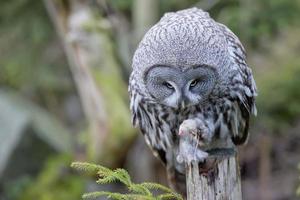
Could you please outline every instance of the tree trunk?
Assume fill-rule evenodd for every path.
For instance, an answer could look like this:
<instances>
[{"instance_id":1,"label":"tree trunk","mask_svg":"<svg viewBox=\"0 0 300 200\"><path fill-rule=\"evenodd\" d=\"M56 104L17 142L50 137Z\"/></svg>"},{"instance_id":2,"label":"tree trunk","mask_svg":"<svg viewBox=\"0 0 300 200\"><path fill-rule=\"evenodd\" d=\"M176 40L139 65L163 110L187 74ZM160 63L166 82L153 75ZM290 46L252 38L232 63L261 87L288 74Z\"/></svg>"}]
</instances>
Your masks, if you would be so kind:
<instances>
[{"instance_id":1,"label":"tree trunk","mask_svg":"<svg viewBox=\"0 0 300 200\"><path fill-rule=\"evenodd\" d=\"M142 37L145 33L152 25L156 23L159 18L159 0L135 0L133 6L133 17L134 35L135 39L134 43L136 44Z\"/></svg>"},{"instance_id":2,"label":"tree trunk","mask_svg":"<svg viewBox=\"0 0 300 200\"><path fill-rule=\"evenodd\" d=\"M237 156L231 156L221 160L209 173L204 174L199 172L199 167L198 163L193 162L187 165L186 169L187 185L187 199L190 200L242 200L241 183L238 163L237 160Z\"/></svg>"},{"instance_id":3,"label":"tree trunk","mask_svg":"<svg viewBox=\"0 0 300 200\"><path fill-rule=\"evenodd\" d=\"M61 39L78 91L86 117L88 126L88 154L91 161L100 161L105 165L112 166L126 153L125 149L127 148L135 134L130 122L130 113L128 107L128 102L127 85L122 79L119 63L116 58L112 39L110 37L111 24L92 8L88 1L72 0L61 1L53 0L44 0L48 12Z\"/></svg>"}]
</instances>

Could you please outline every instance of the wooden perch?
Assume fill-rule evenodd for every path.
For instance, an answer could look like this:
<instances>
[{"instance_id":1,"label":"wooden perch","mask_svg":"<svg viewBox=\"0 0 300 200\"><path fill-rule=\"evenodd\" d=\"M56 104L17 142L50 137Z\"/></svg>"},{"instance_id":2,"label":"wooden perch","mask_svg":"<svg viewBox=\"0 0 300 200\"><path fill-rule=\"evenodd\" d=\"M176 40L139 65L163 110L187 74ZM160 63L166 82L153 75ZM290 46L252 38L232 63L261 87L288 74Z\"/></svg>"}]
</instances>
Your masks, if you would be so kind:
<instances>
[{"instance_id":1,"label":"wooden perch","mask_svg":"<svg viewBox=\"0 0 300 200\"><path fill-rule=\"evenodd\" d=\"M195 162L187 163L186 166L187 188L187 199L190 200L242 200L241 185L239 169L236 152L232 149L219 149L213 151L207 159L206 163L217 158L218 162L208 173L199 173L199 167L201 172L201 165Z\"/></svg>"}]
</instances>

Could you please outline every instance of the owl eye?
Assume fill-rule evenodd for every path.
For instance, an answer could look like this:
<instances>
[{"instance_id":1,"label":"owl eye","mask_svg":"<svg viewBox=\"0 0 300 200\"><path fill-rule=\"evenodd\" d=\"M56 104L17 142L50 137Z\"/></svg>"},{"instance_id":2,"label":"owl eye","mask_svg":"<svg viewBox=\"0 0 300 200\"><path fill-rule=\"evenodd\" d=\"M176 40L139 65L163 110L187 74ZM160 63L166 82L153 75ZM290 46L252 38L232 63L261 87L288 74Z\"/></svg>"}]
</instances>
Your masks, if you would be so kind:
<instances>
[{"instance_id":1,"label":"owl eye","mask_svg":"<svg viewBox=\"0 0 300 200\"><path fill-rule=\"evenodd\" d=\"M194 79L190 84L190 87L194 87L198 84L199 80L198 79Z\"/></svg>"},{"instance_id":2,"label":"owl eye","mask_svg":"<svg viewBox=\"0 0 300 200\"><path fill-rule=\"evenodd\" d=\"M173 85L168 82L164 82L163 85L170 89L174 89L174 87L172 86Z\"/></svg>"}]
</instances>

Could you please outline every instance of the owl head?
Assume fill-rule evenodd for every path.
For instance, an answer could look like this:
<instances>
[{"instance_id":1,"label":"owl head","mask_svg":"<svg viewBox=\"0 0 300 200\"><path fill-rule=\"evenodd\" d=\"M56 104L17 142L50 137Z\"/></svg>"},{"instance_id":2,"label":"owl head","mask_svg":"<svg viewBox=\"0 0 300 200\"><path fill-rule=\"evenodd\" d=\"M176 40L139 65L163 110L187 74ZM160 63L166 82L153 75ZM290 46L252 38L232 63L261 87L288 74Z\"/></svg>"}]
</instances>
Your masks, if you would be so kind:
<instances>
[{"instance_id":1,"label":"owl head","mask_svg":"<svg viewBox=\"0 0 300 200\"><path fill-rule=\"evenodd\" d=\"M216 89L220 89L220 86L225 87L230 81L230 74L234 73L234 63L229 59L230 55L224 34L219 24L212 19L208 13L196 8L192 8L186 10L165 14L160 21L147 32L137 48L133 58L133 73L139 83L140 91L143 91L143 95L157 103L165 105L174 108L181 108L204 103Z\"/></svg>"}]
</instances>

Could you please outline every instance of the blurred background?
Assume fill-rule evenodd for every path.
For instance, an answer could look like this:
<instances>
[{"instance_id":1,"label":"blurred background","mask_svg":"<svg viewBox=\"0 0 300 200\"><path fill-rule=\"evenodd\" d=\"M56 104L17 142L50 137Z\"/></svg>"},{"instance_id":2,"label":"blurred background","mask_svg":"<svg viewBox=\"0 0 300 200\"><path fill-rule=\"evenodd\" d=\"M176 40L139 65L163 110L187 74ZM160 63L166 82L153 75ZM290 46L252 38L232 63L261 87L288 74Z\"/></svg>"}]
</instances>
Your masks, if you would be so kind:
<instances>
[{"instance_id":1,"label":"blurred background","mask_svg":"<svg viewBox=\"0 0 300 200\"><path fill-rule=\"evenodd\" d=\"M174 11L195 6L207 10L214 19L227 25L240 38L248 53L248 64L252 67L259 91L258 102L258 117L253 119L250 139L247 146L240 148L240 161L244 199L280 200L297 199L296 191L299 184L299 172L297 168L300 158L300 0L149 0L11 0L0 2L0 200L69 200L80 199L83 192L103 189L112 190L119 190L120 186L116 184L105 187L94 184L95 177L79 175L70 169L70 163L75 160L94 162L111 168L122 167L128 170L135 181L155 181L166 185L165 171L159 161L153 157L137 130L132 128L130 121L129 104L127 89L128 77L131 70L131 57L141 37L165 12Z\"/></svg>"}]
</instances>

